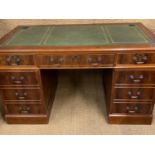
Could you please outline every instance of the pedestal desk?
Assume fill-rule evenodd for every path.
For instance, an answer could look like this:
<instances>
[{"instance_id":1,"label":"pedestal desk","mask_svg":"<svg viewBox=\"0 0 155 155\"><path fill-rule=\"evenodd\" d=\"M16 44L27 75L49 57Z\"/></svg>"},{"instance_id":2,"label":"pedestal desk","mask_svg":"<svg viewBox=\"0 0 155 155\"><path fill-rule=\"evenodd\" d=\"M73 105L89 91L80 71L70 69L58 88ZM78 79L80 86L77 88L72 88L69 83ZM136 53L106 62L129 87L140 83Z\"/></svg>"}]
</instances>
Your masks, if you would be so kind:
<instances>
[{"instance_id":1,"label":"pedestal desk","mask_svg":"<svg viewBox=\"0 0 155 155\"><path fill-rule=\"evenodd\" d=\"M4 118L7 123L24 124L33 124L48 123L49 117L57 86L57 70L64 69L92 69L96 70L99 69L103 71L103 87L105 92L108 122L114 124L151 124L152 120L152 115L155 99L155 36L144 26L140 23L117 23L115 24L97 24L75 25L46 25L24 26L19 26L3 37L0 41L0 88L3 102L2 105Z\"/></svg>"}]
</instances>

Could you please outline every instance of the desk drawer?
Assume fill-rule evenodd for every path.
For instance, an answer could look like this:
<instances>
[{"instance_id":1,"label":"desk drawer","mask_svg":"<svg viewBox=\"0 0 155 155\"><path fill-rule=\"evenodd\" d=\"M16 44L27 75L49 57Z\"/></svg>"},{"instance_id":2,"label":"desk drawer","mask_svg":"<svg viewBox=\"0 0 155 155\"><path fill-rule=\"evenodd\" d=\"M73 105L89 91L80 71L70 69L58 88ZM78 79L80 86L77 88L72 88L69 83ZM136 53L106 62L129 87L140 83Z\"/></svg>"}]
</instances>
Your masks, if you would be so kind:
<instances>
[{"instance_id":1,"label":"desk drawer","mask_svg":"<svg viewBox=\"0 0 155 155\"><path fill-rule=\"evenodd\" d=\"M31 100L39 100L41 99L40 94L40 89L36 88L32 88L30 89L2 89L3 95L3 99L6 100L28 100L26 101Z\"/></svg>"},{"instance_id":2,"label":"desk drawer","mask_svg":"<svg viewBox=\"0 0 155 155\"><path fill-rule=\"evenodd\" d=\"M64 55L39 55L38 57L38 61L40 66L48 66L51 67L49 66L57 67L66 66L67 65L66 58Z\"/></svg>"},{"instance_id":3,"label":"desk drawer","mask_svg":"<svg viewBox=\"0 0 155 155\"><path fill-rule=\"evenodd\" d=\"M151 71L137 70L123 70L119 71L115 71L115 83L118 84L155 84L155 71Z\"/></svg>"},{"instance_id":4,"label":"desk drawer","mask_svg":"<svg viewBox=\"0 0 155 155\"><path fill-rule=\"evenodd\" d=\"M86 56L82 55L67 55L69 56L61 55L39 55L38 57L39 61L38 61L40 66L59 67L76 66L86 65Z\"/></svg>"},{"instance_id":5,"label":"desk drawer","mask_svg":"<svg viewBox=\"0 0 155 155\"><path fill-rule=\"evenodd\" d=\"M94 54L96 55L90 54L79 54L75 55L64 55L39 55L38 57L38 61L40 66L57 67L67 67L71 66L74 67L78 66L83 67L93 67L100 66L98 67L107 66L113 66L114 62L114 58L115 58L114 54Z\"/></svg>"},{"instance_id":6,"label":"desk drawer","mask_svg":"<svg viewBox=\"0 0 155 155\"><path fill-rule=\"evenodd\" d=\"M6 55L0 55L0 66L15 66L30 65L34 65L35 63L34 64L34 59L33 55L27 55L13 54L10 54Z\"/></svg>"},{"instance_id":7,"label":"desk drawer","mask_svg":"<svg viewBox=\"0 0 155 155\"><path fill-rule=\"evenodd\" d=\"M133 64L137 65L150 64L155 64L155 54L153 53L143 53L139 52L141 53L136 52L138 53L124 54L118 54L117 64Z\"/></svg>"},{"instance_id":8,"label":"desk drawer","mask_svg":"<svg viewBox=\"0 0 155 155\"><path fill-rule=\"evenodd\" d=\"M0 85L39 85L39 83L38 78L39 80L38 72L36 71L29 71L19 70L15 71L8 70L4 71L0 71L0 79L4 79L0 81Z\"/></svg>"},{"instance_id":9,"label":"desk drawer","mask_svg":"<svg viewBox=\"0 0 155 155\"><path fill-rule=\"evenodd\" d=\"M87 64L90 66L95 66L93 67L98 66L113 66L115 57L114 54L98 54L96 55L88 55L87 58Z\"/></svg>"},{"instance_id":10,"label":"desk drawer","mask_svg":"<svg viewBox=\"0 0 155 155\"><path fill-rule=\"evenodd\" d=\"M114 113L118 113L133 114L152 114L153 106L152 104L128 104L122 103L124 104L118 103L113 105L115 106L114 107L112 112Z\"/></svg>"},{"instance_id":11,"label":"desk drawer","mask_svg":"<svg viewBox=\"0 0 155 155\"><path fill-rule=\"evenodd\" d=\"M27 104L23 105L25 104L20 105L16 104L11 104L9 105L5 105L5 108L6 114L19 114L23 115L34 114L41 114L45 113L45 109L40 105L31 105Z\"/></svg>"},{"instance_id":12,"label":"desk drawer","mask_svg":"<svg viewBox=\"0 0 155 155\"><path fill-rule=\"evenodd\" d=\"M153 100L154 90L153 88L115 88L115 92L114 97L115 100L147 100L151 101Z\"/></svg>"}]
</instances>

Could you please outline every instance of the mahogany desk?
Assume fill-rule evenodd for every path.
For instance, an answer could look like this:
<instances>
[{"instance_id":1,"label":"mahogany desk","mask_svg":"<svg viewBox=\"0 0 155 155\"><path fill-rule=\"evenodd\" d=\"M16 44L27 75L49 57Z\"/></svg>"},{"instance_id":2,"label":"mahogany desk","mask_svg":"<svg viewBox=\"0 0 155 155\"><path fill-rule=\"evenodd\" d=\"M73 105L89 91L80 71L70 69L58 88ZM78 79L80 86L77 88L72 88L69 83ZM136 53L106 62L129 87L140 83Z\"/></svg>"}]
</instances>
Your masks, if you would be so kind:
<instances>
[{"instance_id":1,"label":"mahogany desk","mask_svg":"<svg viewBox=\"0 0 155 155\"><path fill-rule=\"evenodd\" d=\"M105 91L108 122L116 124L151 124L152 118L152 114L155 98L155 36L145 27L139 23L119 23L117 24L104 24L82 25L71 25L23 26L19 26L5 36L0 41L0 86L3 102L3 109L4 117L7 123L26 124L48 123L49 116L56 90L57 84L57 70L62 69L102 69L103 73L103 84Z\"/></svg>"}]
</instances>

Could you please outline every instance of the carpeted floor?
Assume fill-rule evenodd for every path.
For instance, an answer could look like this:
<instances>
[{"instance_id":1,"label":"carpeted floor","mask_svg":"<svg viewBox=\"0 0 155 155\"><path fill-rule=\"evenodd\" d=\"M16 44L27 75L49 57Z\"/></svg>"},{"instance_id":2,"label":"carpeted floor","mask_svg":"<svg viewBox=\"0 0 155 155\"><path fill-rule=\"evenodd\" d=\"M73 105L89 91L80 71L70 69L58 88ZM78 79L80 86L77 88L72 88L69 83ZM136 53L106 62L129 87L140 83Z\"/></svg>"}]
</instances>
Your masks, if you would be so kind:
<instances>
[{"instance_id":1,"label":"carpeted floor","mask_svg":"<svg viewBox=\"0 0 155 155\"><path fill-rule=\"evenodd\" d=\"M104 93L102 87L102 80L101 71L93 71L95 70L88 71L61 71L59 75L59 82L55 100L53 106L51 113L49 124L45 125L9 125L4 122L3 119L0 119L0 134L85 134L142 134L155 134L155 119L153 120L152 125L113 125L107 124L106 117L105 105L104 100ZM155 116L155 111L154 114Z\"/></svg>"}]
</instances>

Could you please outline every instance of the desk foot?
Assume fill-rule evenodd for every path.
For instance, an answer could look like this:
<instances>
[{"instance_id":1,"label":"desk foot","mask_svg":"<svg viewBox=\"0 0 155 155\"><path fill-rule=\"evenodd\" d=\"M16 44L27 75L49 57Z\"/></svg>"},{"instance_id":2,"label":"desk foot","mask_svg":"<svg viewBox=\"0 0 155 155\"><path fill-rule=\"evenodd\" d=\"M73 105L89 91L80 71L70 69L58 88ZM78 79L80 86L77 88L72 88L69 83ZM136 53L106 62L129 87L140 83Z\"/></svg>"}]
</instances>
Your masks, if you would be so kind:
<instances>
[{"instance_id":1,"label":"desk foot","mask_svg":"<svg viewBox=\"0 0 155 155\"><path fill-rule=\"evenodd\" d=\"M135 115L129 115L131 116L127 115L111 114L109 114L108 118L108 122L111 124L145 124L150 125L152 122L152 117L153 119L152 115L141 115L143 116Z\"/></svg>"}]
</instances>

